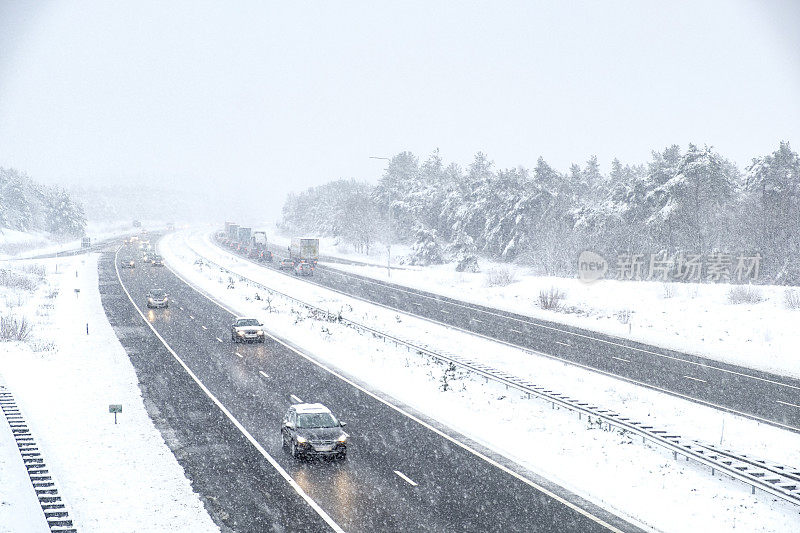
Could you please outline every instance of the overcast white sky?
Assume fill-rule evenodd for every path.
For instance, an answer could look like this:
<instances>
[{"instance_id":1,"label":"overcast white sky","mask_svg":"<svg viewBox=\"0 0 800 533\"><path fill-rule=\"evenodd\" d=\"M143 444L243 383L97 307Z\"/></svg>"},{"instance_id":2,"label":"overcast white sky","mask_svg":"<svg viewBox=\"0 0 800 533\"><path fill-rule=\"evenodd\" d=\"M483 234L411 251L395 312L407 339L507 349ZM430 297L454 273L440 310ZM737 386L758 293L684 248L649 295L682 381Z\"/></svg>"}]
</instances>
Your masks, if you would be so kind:
<instances>
[{"instance_id":1,"label":"overcast white sky","mask_svg":"<svg viewBox=\"0 0 800 533\"><path fill-rule=\"evenodd\" d=\"M156 183L198 190L208 196L213 189L253 191L242 202L262 197L266 209L279 209L287 192L344 176L376 181L385 162L368 158L410 150L423 158L438 146L444 158L466 164L481 149L500 167L533 166L539 155L561 170L596 153L605 169L615 155L625 162L645 162L651 151L672 144L709 143L743 167L752 157L774 150L782 138L800 148L800 1L574 2L314 2L23 2L0 0L0 166L14 166L47 183Z\"/></svg>"}]
</instances>

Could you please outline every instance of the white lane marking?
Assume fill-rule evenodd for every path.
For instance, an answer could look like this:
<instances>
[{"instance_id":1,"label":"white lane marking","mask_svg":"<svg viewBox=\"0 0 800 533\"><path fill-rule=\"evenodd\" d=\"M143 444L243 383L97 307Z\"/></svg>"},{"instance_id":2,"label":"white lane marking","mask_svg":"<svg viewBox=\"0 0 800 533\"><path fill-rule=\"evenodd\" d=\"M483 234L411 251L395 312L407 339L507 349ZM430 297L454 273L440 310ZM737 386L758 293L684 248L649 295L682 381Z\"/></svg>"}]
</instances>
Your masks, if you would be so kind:
<instances>
[{"instance_id":1,"label":"white lane marking","mask_svg":"<svg viewBox=\"0 0 800 533\"><path fill-rule=\"evenodd\" d=\"M224 341L218 337L216 337L216 340L221 343Z\"/></svg>"},{"instance_id":2,"label":"white lane marking","mask_svg":"<svg viewBox=\"0 0 800 533\"><path fill-rule=\"evenodd\" d=\"M543 486L538 484L515 471L451 436L439 429L368 390L312 357L300 351L272 334L264 332L271 338L279 344L346 383L429 430L507 474L513 477L566 506L611 531L615 533L624 533L619 528L615 527L584 509L556 494ZM197 288L174 270L167 265L168 269L188 286L193 288L196 292L233 316L242 316ZM506 457L501 453L487 446L491 450L501 456Z\"/></svg>"},{"instance_id":3,"label":"white lane marking","mask_svg":"<svg viewBox=\"0 0 800 533\"><path fill-rule=\"evenodd\" d=\"M450 314L450 312L444 309L440 309L440 312L446 314Z\"/></svg>"},{"instance_id":4,"label":"white lane marking","mask_svg":"<svg viewBox=\"0 0 800 533\"><path fill-rule=\"evenodd\" d=\"M558 341L553 341L560 345L565 346L571 346L571 344Z\"/></svg>"},{"instance_id":5,"label":"white lane marking","mask_svg":"<svg viewBox=\"0 0 800 533\"><path fill-rule=\"evenodd\" d=\"M291 397L290 398L297 403L303 403L303 402L300 398L293 394L289 396Z\"/></svg>"},{"instance_id":6,"label":"white lane marking","mask_svg":"<svg viewBox=\"0 0 800 533\"><path fill-rule=\"evenodd\" d=\"M241 358L243 358L243 357L239 352L235 352L235 356L236 355Z\"/></svg>"},{"instance_id":7,"label":"white lane marking","mask_svg":"<svg viewBox=\"0 0 800 533\"><path fill-rule=\"evenodd\" d=\"M203 330L207 330L207 327L203 325L201 325L201 327Z\"/></svg>"},{"instance_id":8,"label":"white lane marking","mask_svg":"<svg viewBox=\"0 0 800 533\"><path fill-rule=\"evenodd\" d=\"M415 314L409 311L400 311L423 320L479 337L490 341L496 342L538 355L563 362L569 363L577 367L648 388L657 391L697 403L796 432L798 427L782 423L705 400L612 372L606 371L565 358L526 347L495 337L491 337L428 317ZM712 366L620 344L548 326L538 324L513 317L476 309L479 312L498 316L524 324L531 325L598 341L646 353L740 376L768 382L794 389L800 390L800 387ZM398 309L326 286L309 279L303 279L305 281L336 293L397 312ZM240 316L207 296L200 289L195 290L233 315ZM439 299L409 291L387 287L387 289L396 290L434 300ZM168 264L167 266L170 271L190 286L186 279L176 273ZM200 257L202 256L189 245L191 251ZM466 305L452 304L471 309ZM422 305L412 301L412 305Z\"/></svg>"},{"instance_id":9,"label":"white lane marking","mask_svg":"<svg viewBox=\"0 0 800 533\"><path fill-rule=\"evenodd\" d=\"M472 321L476 322L483 323L483 321L479 319L475 318L471 318Z\"/></svg>"},{"instance_id":10,"label":"white lane marking","mask_svg":"<svg viewBox=\"0 0 800 533\"><path fill-rule=\"evenodd\" d=\"M699 382L706 383L706 381L701 379L690 376L682 376L686 379L687 379Z\"/></svg>"},{"instance_id":11,"label":"white lane marking","mask_svg":"<svg viewBox=\"0 0 800 533\"><path fill-rule=\"evenodd\" d=\"M183 312L184 308L180 306L179 306L180 310L182 310Z\"/></svg>"},{"instance_id":12,"label":"white lane marking","mask_svg":"<svg viewBox=\"0 0 800 533\"><path fill-rule=\"evenodd\" d=\"M781 401L780 400L776 400L777 403L798 408L800 408L800 405L790 403Z\"/></svg>"},{"instance_id":13,"label":"white lane marking","mask_svg":"<svg viewBox=\"0 0 800 533\"><path fill-rule=\"evenodd\" d=\"M259 371L259 375L260 373L263 377L268 378L270 377L264 372L263 371Z\"/></svg>"},{"instance_id":14,"label":"white lane marking","mask_svg":"<svg viewBox=\"0 0 800 533\"><path fill-rule=\"evenodd\" d=\"M408 483L413 486L418 486L418 483L417 483L402 473L402 472L395 470L394 473Z\"/></svg>"},{"instance_id":15,"label":"white lane marking","mask_svg":"<svg viewBox=\"0 0 800 533\"><path fill-rule=\"evenodd\" d=\"M171 354L205 393L248 440L268 461L290 485L336 533L346 533L299 485L256 440L233 415L203 383L177 354L149 321L136 304L121 279L116 263L115 268L119 282L130 301L144 321ZM119 251L118 247L115 257L115 264Z\"/></svg>"},{"instance_id":16,"label":"white lane marking","mask_svg":"<svg viewBox=\"0 0 800 533\"><path fill-rule=\"evenodd\" d=\"M520 331L512 328L510 328L510 331L518 334L522 334L523 332Z\"/></svg>"},{"instance_id":17,"label":"white lane marking","mask_svg":"<svg viewBox=\"0 0 800 533\"><path fill-rule=\"evenodd\" d=\"M194 319L194 316L190 315L189 314L190 319L194 320L192 319Z\"/></svg>"},{"instance_id":18,"label":"white lane marking","mask_svg":"<svg viewBox=\"0 0 800 533\"><path fill-rule=\"evenodd\" d=\"M423 305L417 302L412 302L412 305L414 305L418 307L420 307Z\"/></svg>"},{"instance_id":19,"label":"white lane marking","mask_svg":"<svg viewBox=\"0 0 800 533\"><path fill-rule=\"evenodd\" d=\"M614 356L612 356L612 360L613 359L628 363L631 361L623 358L621 358Z\"/></svg>"}]
</instances>

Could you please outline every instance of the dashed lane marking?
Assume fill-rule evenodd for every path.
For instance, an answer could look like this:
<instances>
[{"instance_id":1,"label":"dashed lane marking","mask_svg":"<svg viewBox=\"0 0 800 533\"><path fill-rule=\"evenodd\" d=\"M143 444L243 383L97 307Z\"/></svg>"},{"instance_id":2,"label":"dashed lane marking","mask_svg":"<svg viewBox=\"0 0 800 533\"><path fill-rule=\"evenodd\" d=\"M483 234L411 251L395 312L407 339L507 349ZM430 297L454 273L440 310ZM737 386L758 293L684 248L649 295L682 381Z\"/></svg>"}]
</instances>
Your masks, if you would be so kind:
<instances>
[{"instance_id":1,"label":"dashed lane marking","mask_svg":"<svg viewBox=\"0 0 800 533\"><path fill-rule=\"evenodd\" d=\"M303 403L303 402L300 398L293 394L289 396L291 397L290 398L297 403Z\"/></svg>"},{"instance_id":2,"label":"dashed lane marking","mask_svg":"<svg viewBox=\"0 0 800 533\"><path fill-rule=\"evenodd\" d=\"M682 376L686 379L692 380L698 382L706 383L706 381L701 379L690 376Z\"/></svg>"},{"instance_id":3,"label":"dashed lane marking","mask_svg":"<svg viewBox=\"0 0 800 533\"><path fill-rule=\"evenodd\" d=\"M190 319L194 320L195 317L191 315L189 315Z\"/></svg>"},{"instance_id":4,"label":"dashed lane marking","mask_svg":"<svg viewBox=\"0 0 800 533\"><path fill-rule=\"evenodd\" d=\"M201 327L203 330L207 330L207 327L203 325L201 325Z\"/></svg>"},{"instance_id":5,"label":"dashed lane marking","mask_svg":"<svg viewBox=\"0 0 800 533\"><path fill-rule=\"evenodd\" d=\"M800 408L800 405L790 403L781 401L780 400L776 400L777 403L798 408Z\"/></svg>"},{"instance_id":6,"label":"dashed lane marking","mask_svg":"<svg viewBox=\"0 0 800 533\"><path fill-rule=\"evenodd\" d=\"M216 340L221 343L224 341L221 338L217 337L216 336Z\"/></svg>"},{"instance_id":7,"label":"dashed lane marking","mask_svg":"<svg viewBox=\"0 0 800 533\"><path fill-rule=\"evenodd\" d=\"M571 346L571 344L558 341L553 341L560 345L565 346Z\"/></svg>"},{"instance_id":8,"label":"dashed lane marking","mask_svg":"<svg viewBox=\"0 0 800 533\"><path fill-rule=\"evenodd\" d=\"M266 378L270 378L269 377L265 372L261 371L259 371L259 374Z\"/></svg>"},{"instance_id":9,"label":"dashed lane marking","mask_svg":"<svg viewBox=\"0 0 800 533\"><path fill-rule=\"evenodd\" d=\"M623 358L621 358L614 356L612 356L612 360L613 359L628 363L631 361Z\"/></svg>"},{"instance_id":10,"label":"dashed lane marking","mask_svg":"<svg viewBox=\"0 0 800 533\"><path fill-rule=\"evenodd\" d=\"M241 358L243 358L243 357L239 352L235 352L235 356L236 355Z\"/></svg>"},{"instance_id":11,"label":"dashed lane marking","mask_svg":"<svg viewBox=\"0 0 800 533\"><path fill-rule=\"evenodd\" d=\"M394 473L402 479L408 483L413 486L418 486L418 483L417 483L402 473L402 472L395 470Z\"/></svg>"}]
</instances>

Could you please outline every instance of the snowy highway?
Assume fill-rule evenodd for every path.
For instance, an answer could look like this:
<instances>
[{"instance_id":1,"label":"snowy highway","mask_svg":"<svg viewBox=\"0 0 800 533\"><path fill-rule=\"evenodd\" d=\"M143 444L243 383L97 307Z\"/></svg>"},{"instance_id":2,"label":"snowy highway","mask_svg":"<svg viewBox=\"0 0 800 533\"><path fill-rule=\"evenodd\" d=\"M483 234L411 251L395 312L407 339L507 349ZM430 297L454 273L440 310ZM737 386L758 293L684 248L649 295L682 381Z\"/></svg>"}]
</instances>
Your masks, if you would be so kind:
<instances>
[{"instance_id":1,"label":"snowy highway","mask_svg":"<svg viewBox=\"0 0 800 533\"><path fill-rule=\"evenodd\" d=\"M219 511L211 515L238 530L261 529L266 523L286 523L287 530L408 531L489 531L497 529L527 531L637 531L638 528L544 480L501 464L480 446L429 421L401 406L391 404L362 386L325 368L290 346L269 338L265 344L232 345L229 330L232 314L193 289L167 269L142 265L130 270L115 269L113 253L105 253L100 263L100 281L104 306L136 368L147 405L152 405L159 428L176 440L170 444L199 493ZM352 442L346 462L297 462L282 450L278 426L287 406L298 401L322 402L347 423ZM168 310L144 310L145 291L156 286L168 290L174 302ZM231 416L226 418L178 362L178 356ZM148 329L131 300L137 305L174 354ZM119 253L120 260L134 255L134 251L124 246ZM281 474L281 468L298 485L295 491ZM244 429L264 452L246 439Z\"/></svg>"},{"instance_id":2,"label":"snowy highway","mask_svg":"<svg viewBox=\"0 0 800 533\"><path fill-rule=\"evenodd\" d=\"M347 272L319 264L314 276L300 279L352 296L495 340L513 345L638 384L794 431L800 431L800 380L795 379L599 333L454 299L448 297Z\"/></svg>"}]
</instances>

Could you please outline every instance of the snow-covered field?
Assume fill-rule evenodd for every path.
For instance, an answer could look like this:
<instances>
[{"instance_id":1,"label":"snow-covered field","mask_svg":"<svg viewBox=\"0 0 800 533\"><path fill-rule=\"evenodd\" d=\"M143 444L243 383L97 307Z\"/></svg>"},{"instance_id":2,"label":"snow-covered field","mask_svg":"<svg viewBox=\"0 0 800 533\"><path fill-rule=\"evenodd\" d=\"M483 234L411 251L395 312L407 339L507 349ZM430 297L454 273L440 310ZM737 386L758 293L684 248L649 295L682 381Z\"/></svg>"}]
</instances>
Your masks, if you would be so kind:
<instances>
[{"instance_id":1,"label":"snow-covered field","mask_svg":"<svg viewBox=\"0 0 800 533\"><path fill-rule=\"evenodd\" d=\"M41 255L77 249L81 244L81 239L58 240L43 232L22 232L5 228L0 228L0 259L19 258L28 258ZM87 223L86 234L92 239L92 243L105 239L120 236L124 236L136 232L139 228L133 228L130 221L123 222L104 222L100 223L94 222ZM163 227L163 223L153 223L150 228Z\"/></svg>"},{"instance_id":2,"label":"snow-covered field","mask_svg":"<svg viewBox=\"0 0 800 533\"><path fill-rule=\"evenodd\" d=\"M496 385L483 383L459 372L451 373L435 362L363 335L338 323L319 322L279 297L254 299L258 290L236 281L234 290L227 289L228 277L215 268L194 266L196 256L189 245L202 255L256 281L362 323L439 352L461 354L574 397L612 409L630 417L695 439L724 444L728 447L787 464L800 464L800 436L795 434L543 358L532 357L524 352L340 295L260 267L219 250L204 235L183 233L167 236L159 246L169 266L237 312L259 316L270 330L304 348L314 355L542 475L591 500L660 531L791 531L800 527L800 510L759 493L751 495L746 485L709 476L709 472L691 463L673 460L670 454L619 432L609 432L536 400L527 400Z\"/></svg>"},{"instance_id":3,"label":"snow-covered field","mask_svg":"<svg viewBox=\"0 0 800 533\"><path fill-rule=\"evenodd\" d=\"M535 275L523 267L480 260L481 273L455 272L453 263L426 267L406 266L386 272L386 248L377 246L369 255L354 252L351 247L329 237L320 240L320 254L376 265L363 266L328 263L329 267L466 301L578 327L765 371L800 378L800 307L790 308L786 302L786 291L794 292L795 301L800 302L800 288L765 285L753 286L753 293L763 300L757 303L730 303L729 294L734 285L725 284L603 280L588 284L576 279ZM539 293L557 289L563 296L558 311L542 309L539 304ZM268 239L283 246L291 240L271 230ZM392 265L396 266L408 248L392 248ZM498 273L511 275L509 285L496 285Z\"/></svg>"},{"instance_id":4,"label":"snow-covered field","mask_svg":"<svg viewBox=\"0 0 800 533\"><path fill-rule=\"evenodd\" d=\"M32 282L31 290L0 285L0 315L25 316L33 325L28 342L0 342L0 374L13 394L59 485L77 528L82 532L109 532L218 531L167 445L145 411L133 367L104 314L98 289L97 254L36 261L0 263L0 268L18 271L27 268L32 271L20 273ZM8 426L2 418L0 432L0 531L31 532L47 530L38 501L20 497L30 485L17 449L6 446ZM107 408L111 403L124 405L117 426Z\"/></svg>"}]
</instances>

